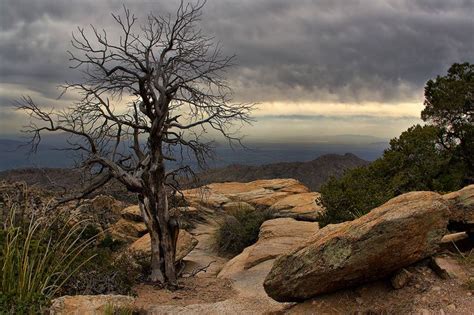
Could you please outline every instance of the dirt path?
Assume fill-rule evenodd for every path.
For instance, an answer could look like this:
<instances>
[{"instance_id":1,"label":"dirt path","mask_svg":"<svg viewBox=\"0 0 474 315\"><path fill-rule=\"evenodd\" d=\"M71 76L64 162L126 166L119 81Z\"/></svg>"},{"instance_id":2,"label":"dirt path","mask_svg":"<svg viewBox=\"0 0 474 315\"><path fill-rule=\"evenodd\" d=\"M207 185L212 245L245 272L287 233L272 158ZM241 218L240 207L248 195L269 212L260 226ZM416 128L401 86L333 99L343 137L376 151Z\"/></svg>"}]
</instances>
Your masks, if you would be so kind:
<instances>
[{"instance_id":1,"label":"dirt path","mask_svg":"<svg viewBox=\"0 0 474 315\"><path fill-rule=\"evenodd\" d=\"M198 240L198 243L192 252L185 257L184 261L186 265L184 272L186 274L192 274L201 269L206 268L206 272L200 272L195 276L202 278L210 277L214 279L228 260L229 259L218 256L215 246L214 236L218 225L214 218L212 216L208 216L205 222L197 224L194 229L189 232Z\"/></svg>"}]
</instances>

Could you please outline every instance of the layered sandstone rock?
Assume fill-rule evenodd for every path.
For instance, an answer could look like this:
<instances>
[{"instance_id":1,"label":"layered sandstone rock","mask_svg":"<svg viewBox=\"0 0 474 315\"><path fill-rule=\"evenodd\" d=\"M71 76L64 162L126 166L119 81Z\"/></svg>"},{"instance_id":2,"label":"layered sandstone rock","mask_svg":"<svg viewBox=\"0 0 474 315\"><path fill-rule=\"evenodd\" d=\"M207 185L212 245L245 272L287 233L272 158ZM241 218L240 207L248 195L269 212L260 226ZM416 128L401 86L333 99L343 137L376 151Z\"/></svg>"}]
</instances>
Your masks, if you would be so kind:
<instances>
[{"instance_id":1,"label":"layered sandstone rock","mask_svg":"<svg viewBox=\"0 0 474 315\"><path fill-rule=\"evenodd\" d=\"M275 211L275 216L280 217L291 217L306 220L315 220L324 210L316 204L316 200L319 194L310 192L308 188L296 180L292 179L272 179L270 180L259 180L247 183L232 182L224 183L216 183L198 188L187 190L183 192L186 200L192 205L197 207L202 206L216 210L220 209L227 211L238 208L252 209L255 208L270 208Z\"/></svg>"}]
</instances>

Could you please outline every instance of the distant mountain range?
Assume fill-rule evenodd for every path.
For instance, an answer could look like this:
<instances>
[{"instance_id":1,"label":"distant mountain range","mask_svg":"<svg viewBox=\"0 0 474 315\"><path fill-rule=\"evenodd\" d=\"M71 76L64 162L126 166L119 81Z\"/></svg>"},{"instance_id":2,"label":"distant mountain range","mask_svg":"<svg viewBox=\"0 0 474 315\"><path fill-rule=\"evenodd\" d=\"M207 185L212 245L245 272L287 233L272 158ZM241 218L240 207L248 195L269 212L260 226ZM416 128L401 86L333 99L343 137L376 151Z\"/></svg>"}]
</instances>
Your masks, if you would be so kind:
<instances>
[{"instance_id":1,"label":"distant mountain range","mask_svg":"<svg viewBox=\"0 0 474 315\"><path fill-rule=\"evenodd\" d=\"M231 148L223 143L215 148L215 159L209 162L209 168L220 168L236 164L253 166L289 162L310 161L318 157L328 154L343 154L350 152L365 160L371 161L381 156L389 141L377 137L357 135L339 135L337 136L315 136L312 141L302 142L294 141L267 143L245 142L246 148ZM69 168L74 165L74 157L72 151L57 150L65 147L67 137L63 134L49 135L42 138L42 142L35 154L30 154L29 147L25 146L24 140L18 137L12 137L8 139L0 139L0 171L19 168ZM194 161L184 161L196 169ZM174 167L171 163L168 167Z\"/></svg>"},{"instance_id":2,"label":"distant mountain range","mask_svg":"<svg viewBox=\"0 0 474 315\"><path fill-rule=\"evenodd\" d=\"M369 164L369 162L360 158L350 152L343 155L333 154L327 154L307 162L289 162L275 163L256 166L244 165L230 165L225 167L213 169L199 174L200 185L216 182L226 182L230 181L243 182L248 182L259 179L288 178L293 178L299 180L313 191L318 191L323 183L325 183L331 176L340 177L346 170L351 169Z\"/></svg>"},{"instance_id":3,"label":"distant mountain range","mask_svg":"<svg viewBox=\"0 0 474 315\"><path fill-rule=\"evenodd\" d=\"M323 155L311 161L305 162L287 162L258 165L231 165L224 167L208 170L198 174L199 181L189 186L203 185L215 182L226 182L230 181L247 182L259 179L288 178L293 178L299 180L307 186L313 191L318 191L322 184L332 176L340 177L346 170L366 165L370 162L359 158L355 154L347 153L343 155L333 154ZM16 169L0 172L0 180L4 180L12 182L19 181L53 191L60 191L78 188L81 182L81 175L77 170L62 168L26 168L22 169ZM111 183L103 192L118 196L126 192L118 183Z\"/></svg>"}]
</instances>

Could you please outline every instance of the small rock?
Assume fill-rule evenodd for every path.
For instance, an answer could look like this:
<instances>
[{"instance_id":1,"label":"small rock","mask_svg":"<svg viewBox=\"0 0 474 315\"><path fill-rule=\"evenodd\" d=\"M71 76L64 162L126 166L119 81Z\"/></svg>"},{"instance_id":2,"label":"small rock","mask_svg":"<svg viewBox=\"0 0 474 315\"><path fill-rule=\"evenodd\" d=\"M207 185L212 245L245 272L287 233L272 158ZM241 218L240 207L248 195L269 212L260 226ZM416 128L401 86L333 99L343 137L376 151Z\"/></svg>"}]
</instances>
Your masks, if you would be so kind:
<instances>
[{"instance_id":1,"label":"small rock","mask_svg":"<svg viewBox=\"0 0 474 315\"><path fill-rule=\"evenodd\" d=\"M360 305L363 304L363 299L359 297L357 297L355 298L356 302Z\"/></svg>"},{"instance_id":2,"label":"small rock","mask_svg":"<svg viewBox=\"0 0 474 315\"><path fill-rule=\"evenodd\" d=\"M433 288L432 286L432 290L436 292L440 292L441 291L441 287L437 286L434 286Z\"/></svg>"},{"instance_id":3,"label":"small rock","mask_svg":"<svg viewBox=\"0 0 474 315\"><path fill-rule=\"evenodd\" d=\"M467 280L467 274L463 268L459 264L456 260L450 257L446 256L438 256L432 258L430 264L431 268L443 279L457 279L463 281Z\"/></svg>"},{"instance_id":4,"label":"small rock","mask_svg":"<svg viewBox=\"0 0 474 315\"><path fill-rule=\"evenodd\" d=\"M140 209L138 205L132 205L121 210L121 216L126 219L138 222L142 222L143 220L142 218Z\"/></svg>"},{"instance_id":5,"label":"small rock","mask_svg":"<svg viewBox=\"0 0 474 315\"><path fill-rule=\"evenodd\" d=\"M448 310L452 311L456 310L456 306L453 304L449 304L447 307Z\"/></svg>"},{"instance_id":6,"label":"small rock","mask_svg":"<svg viewBox=\"0 0 474 315\"><path fill-rule=\"evenodd\" d=\"M413 277L412 273L403 268L397 272L391 279L391 283L394 289L399 289L404 287L410 282Z\"/></svg>"},{"instance_id":7,"label":"small rock","mask_svg":"<svg viewBox=\"0 0 474 315\"><path fill-rule=\"evenodd\" d=\"M117 222L110 227L108 231L113 238L116 239L126 241L135 241L140 237L147 233L147 228L145 224L146 223L134 221L123 218Z\"/></svg>"},{"instance_id":8,"label":"small rock","mask_svg":"<svg viewBox=\"0 0 474 315\"><path fill-rule=\"evenodd\" d=\"M429 310L425 309L419 309L417 312L417 314L422 315L431 315L431 312Z\"/></svg>"},{"instance_id":9,"label":"small rock","mask_svg":"<svg viewBox=\"0 0 474 315\"><path fill-rule=\"evenodd\" d=\"M445 315L445 313L443 309L440 309L439 314L441 315Z\"/></svg>"}]
</instances>

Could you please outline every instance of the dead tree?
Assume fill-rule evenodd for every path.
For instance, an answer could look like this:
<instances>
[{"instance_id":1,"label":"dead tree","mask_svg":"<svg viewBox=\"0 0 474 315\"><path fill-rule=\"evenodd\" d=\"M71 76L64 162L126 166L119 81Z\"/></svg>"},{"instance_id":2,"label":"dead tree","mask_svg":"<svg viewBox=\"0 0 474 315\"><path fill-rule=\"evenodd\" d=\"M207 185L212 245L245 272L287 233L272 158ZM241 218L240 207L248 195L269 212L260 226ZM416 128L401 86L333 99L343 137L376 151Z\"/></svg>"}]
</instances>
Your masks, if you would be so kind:
<instances>
[{"instance_id":1,"label":"dead tree","mask_svg":"<svg viewBox=\"0 0 474 315\"><path fill-rule=\"evenodd\" d=\"M180 174L191 170L190 165L185 163L190 155L201 167L211 155L212 143L206 135L212 129L229 141L240 141L237 132L240 125L250 122L249 115L253 105L232 102L232 92L224 76L226 69L232 64L233 56L224 56L212 37L205 36L197 26L204 2L189 4L181 3L175 14L162 16L150 14L142 25L136 26L137 19L126 7L121 15L112 14L121 36L111 36L104 30L99 30L92 25L89 32L80 27L72 37L73 52L69 52L72 68L81 70L85 77L78 83L67 83L63 86L66 91L74 90L81 98L68 109L44 109L27 96L18 101L18 107L31 115L30 124L24 130L31 134L31 148L36 149L44 132L63 132L69 134L68 148L79 154L80 167L94 175L90 184L81 191L64 198L61 202L83 197L101 187L113 178L125 185L128 190L137 194L142 215L151 237L152 256L151 261L152 272L150 280L174 287L177 282L175 265L176 236L179 229L170 215L167 191L179 189L175 178ZM167 161L173 161L177 167L167 171Z\"/></svg>"}]
</instances>

